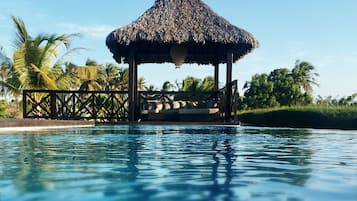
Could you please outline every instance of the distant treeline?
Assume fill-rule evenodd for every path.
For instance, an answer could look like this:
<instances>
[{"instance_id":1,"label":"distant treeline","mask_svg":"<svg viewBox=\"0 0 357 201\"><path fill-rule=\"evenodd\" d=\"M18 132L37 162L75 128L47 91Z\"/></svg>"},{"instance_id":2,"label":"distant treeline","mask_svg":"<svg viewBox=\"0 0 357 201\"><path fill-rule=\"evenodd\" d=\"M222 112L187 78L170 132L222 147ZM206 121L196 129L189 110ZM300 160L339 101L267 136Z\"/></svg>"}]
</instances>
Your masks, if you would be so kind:
<instances>
[{"instance_id":1,"label":"distant treeline","mask_svg":"<svg viewBox=\"0 0 357 201\"><path fill-rule=\"evenodd\" d=\"M246 82L244 86L245 92L240 98L239 108L245 110L249 109L268 108L272 108L284 106L304 106L313 104L323 106L357 106L357 93L338 99L331 96L324 98L319 96L314 100L312 95L313 89L313 85L318 86L316 79L318 75L315 71L315 67L311 63L304 61L296 61L295 66L290 70L286 68L280 68L274 70L268 74L255 74L250 81Z\"/></svg>"}]
</instances>

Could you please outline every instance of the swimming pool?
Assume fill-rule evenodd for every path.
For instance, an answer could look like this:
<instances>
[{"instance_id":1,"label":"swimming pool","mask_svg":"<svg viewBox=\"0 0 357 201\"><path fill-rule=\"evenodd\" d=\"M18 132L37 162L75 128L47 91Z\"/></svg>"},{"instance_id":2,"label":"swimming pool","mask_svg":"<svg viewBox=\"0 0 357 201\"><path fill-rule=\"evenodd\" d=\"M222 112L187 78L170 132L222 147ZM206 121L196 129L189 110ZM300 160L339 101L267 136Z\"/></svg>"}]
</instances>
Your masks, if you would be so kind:
<instances>
[{"instance_id":1,"label":"swimming pool","mask_svg":"<svg viewBox=\"0 0 357 201\"><path fill-rule=\"evenodd\" d=\"M224 201L267 200L285 201L320 200L357 201L357 131L318 130L308 129L282 129L243 127L205 126L102 126L93 128L81 128L46 131L34 133L28 132L0 135L0 201L11 200L27 200L31 201L54 200L165 200L220 200Z\"/></svg>"}]
</instances>

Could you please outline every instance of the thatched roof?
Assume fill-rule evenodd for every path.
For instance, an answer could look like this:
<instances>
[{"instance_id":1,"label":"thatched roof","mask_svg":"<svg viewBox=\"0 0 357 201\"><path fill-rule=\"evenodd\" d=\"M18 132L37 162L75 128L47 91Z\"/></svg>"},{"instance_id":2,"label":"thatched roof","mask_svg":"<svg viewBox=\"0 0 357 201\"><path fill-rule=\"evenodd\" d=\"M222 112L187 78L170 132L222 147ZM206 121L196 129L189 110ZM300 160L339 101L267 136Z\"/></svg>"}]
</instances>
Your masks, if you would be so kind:
<instances>
[{"instance_id":1,"label":"thatched roof","mask_svg":"<svg viewBox=\"0 0 357 201\"><path fill-rule=\"evenodd\" d=\"M212 64L216 62L222 63L226 63L226 53L228 49L232 49L234 54L234 61L236 61L259 46L259 44L252 34L231 24L226 20L219 16L200 0L156 0L154 5L135 21L128 25L118 29L109 34L106 41L107 46L113 54L115 59L120 63L123 57L126 63L129 52L134 47L137 63L157 63L172 62L170 54L170 48L179 44L185 46L187 49L186 63Z\"/></svg>"}]
</instances>

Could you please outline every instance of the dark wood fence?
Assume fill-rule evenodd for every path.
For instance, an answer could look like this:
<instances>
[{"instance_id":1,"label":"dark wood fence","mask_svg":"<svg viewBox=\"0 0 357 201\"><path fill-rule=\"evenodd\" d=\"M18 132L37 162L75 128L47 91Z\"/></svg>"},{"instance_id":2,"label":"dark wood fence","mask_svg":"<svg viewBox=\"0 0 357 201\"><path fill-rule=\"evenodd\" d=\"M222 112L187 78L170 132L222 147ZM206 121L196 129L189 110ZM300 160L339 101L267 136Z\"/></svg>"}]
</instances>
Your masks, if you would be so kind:
<instances>
[{"instance_id":1,"label":"dark wood fence","mask_svg":"<svg viewBox=\"0 0 357 201\"><path fill-rule=\"evenodd\" d=\"M94 120L102 122L113 122L124 121L128 119L128 92L124 91L74 91L30 90L23 90L23 117L26 118L49 119L72 120L86 119L90 120Z\"/></svg>"},{"instance_id":2,"label":"dark wood fence","mask_svg":"<svg viewBox=\"0 0 357 201\"><path fill-rule=\"evenodd\" d=\"M114 122L128 121L129 108L128 95L128 91L76 91L54 90L23 90L23 118L47 119L68 120L94 120L98 122ZM176 92L154 91L147 91L139 92L139 108L137 116L141 119L145 119L145 111L156 110L164 110L186 108L186 109L209 108L219 108L219 119L227 121L237 120L236 115L237 114L238 94L237 81L233 81L226 87L215 92ZM156 114L162 111L155 111Z\"/></svg>"}]
</instances>

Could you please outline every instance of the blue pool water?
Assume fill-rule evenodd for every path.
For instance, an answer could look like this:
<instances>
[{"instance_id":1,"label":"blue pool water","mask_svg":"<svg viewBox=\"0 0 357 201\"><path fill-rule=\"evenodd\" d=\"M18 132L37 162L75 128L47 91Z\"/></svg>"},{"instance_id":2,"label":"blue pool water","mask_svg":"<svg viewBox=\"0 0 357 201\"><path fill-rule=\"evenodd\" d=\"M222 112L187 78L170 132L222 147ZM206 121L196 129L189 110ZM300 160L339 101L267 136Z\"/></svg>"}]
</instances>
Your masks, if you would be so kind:
<instances>
[{"instance_id":1,"label":"blue pool water","mask_svg":"<svg viewBox=\"0 0 357 201\"><path fill-rule=\"evenodd\" d=\"M0 134L0 201L10 201L25 200L32 201L55 200L77 201L82 200L153 200L157 201L176 200L183 201L187 200L258 201L262 200L283 201L357 201L357 131L290 129L279 129L244 127L192 126L105 126L93 128L82 128L40 132L36 133L24 132L20 134Z\"/></svg>"}]
</instances>

